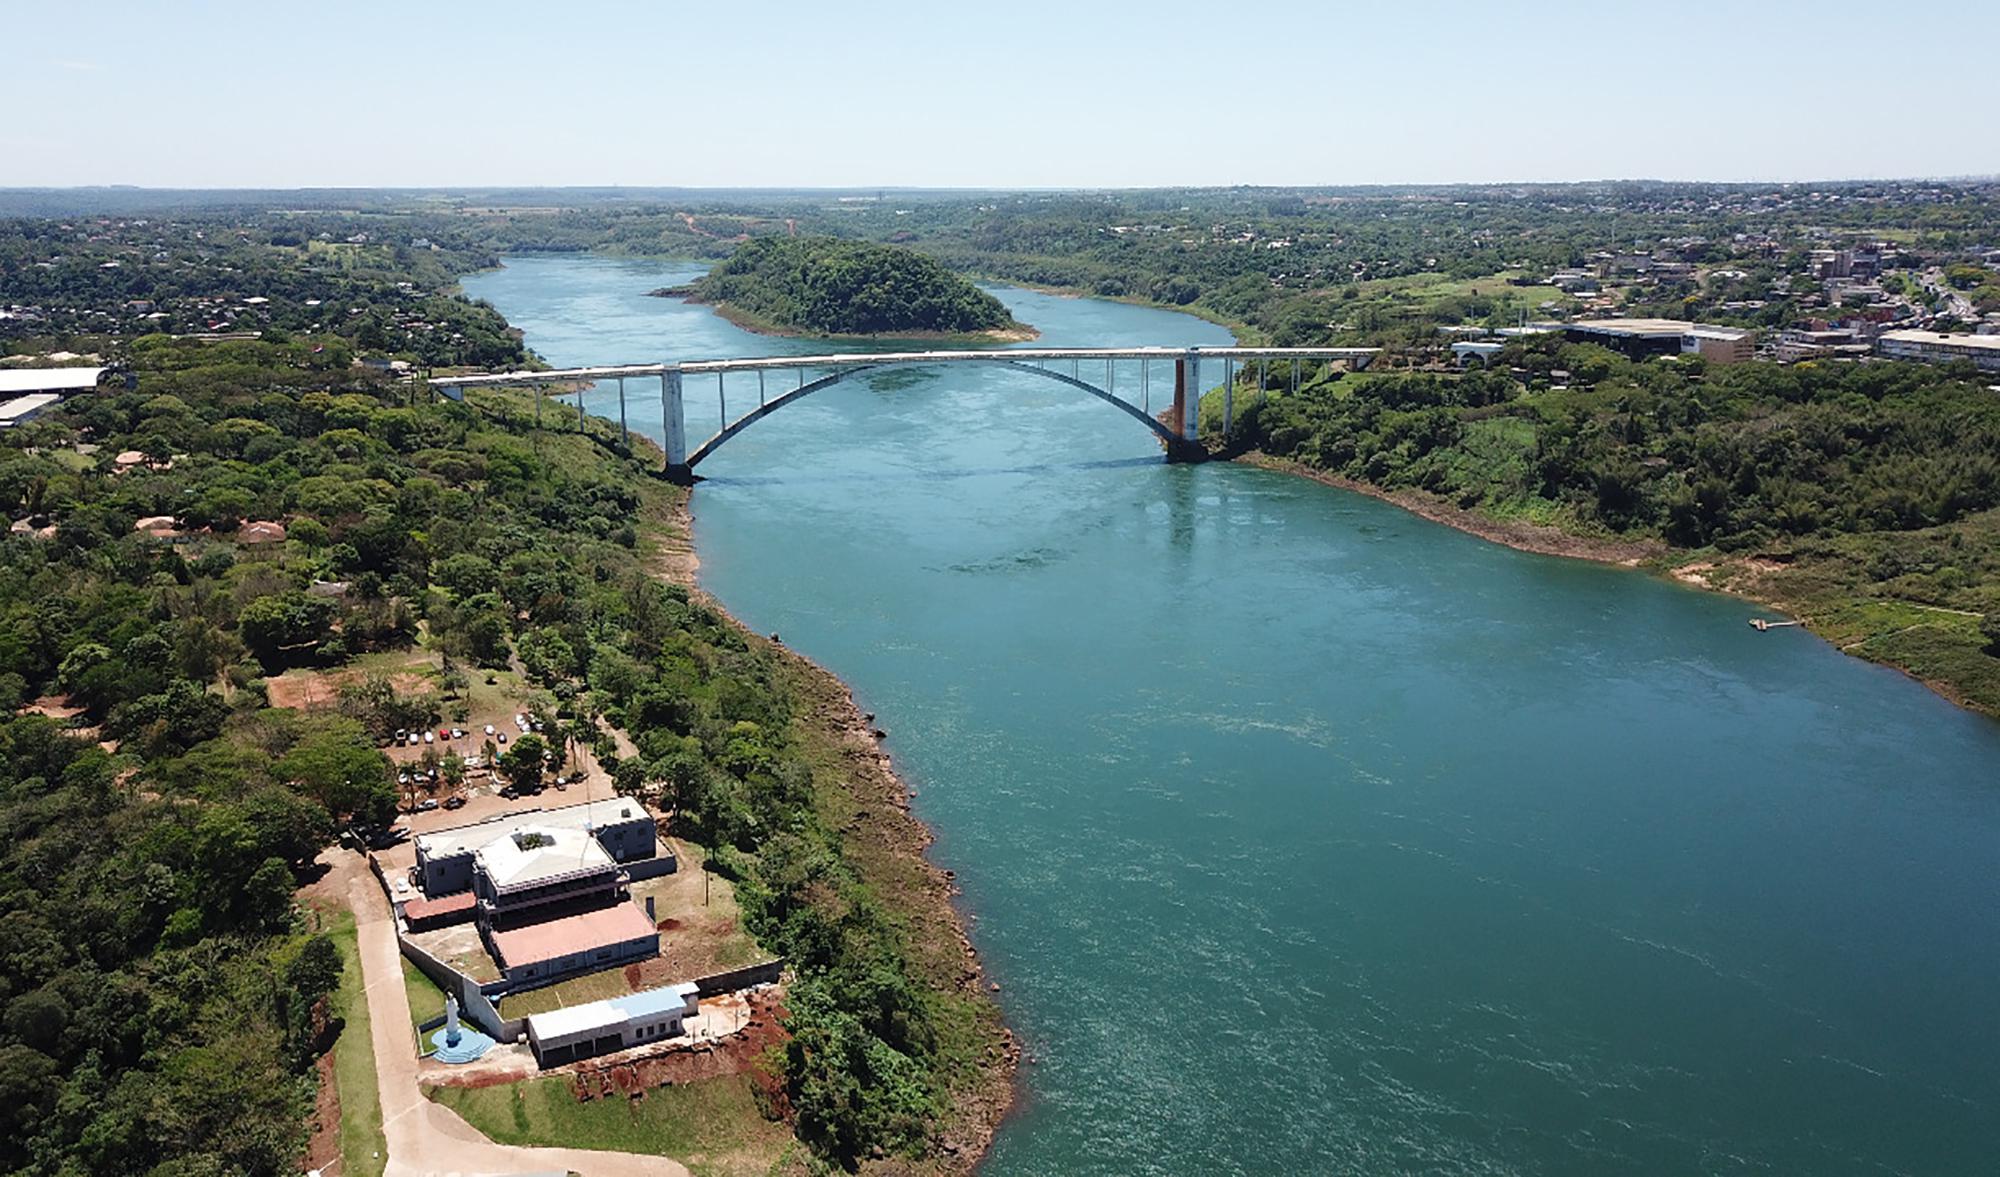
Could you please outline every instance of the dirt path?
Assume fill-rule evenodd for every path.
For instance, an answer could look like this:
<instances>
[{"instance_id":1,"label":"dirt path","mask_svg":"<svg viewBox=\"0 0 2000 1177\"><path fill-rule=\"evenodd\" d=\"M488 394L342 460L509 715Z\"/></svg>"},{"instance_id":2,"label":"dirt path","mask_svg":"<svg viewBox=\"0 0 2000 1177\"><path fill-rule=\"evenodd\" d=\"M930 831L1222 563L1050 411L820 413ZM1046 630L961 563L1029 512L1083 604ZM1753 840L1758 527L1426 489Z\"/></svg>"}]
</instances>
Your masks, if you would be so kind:
<instances>
[{"instance_id":1,"label":"dirt path","mask_svg":"<svg viewBox=\"0 0 2000 1177\"><path fill-rule=\"evenodd\" d=\"M386 898L356 853L336 852L329 855L347 878L347 896L356 915L359 948L371 1019L372 1041L389 1156L386 1177L497 1177L508 1174L572 1171L588 1177L687 1177L687 1169L671 1159L637 1154L498 1145L477 1131L455 1113L424 1098L418 1087L419 1061L413 1053L409 1031L411 1017L391 911Z\"/></svg>"}]
</instances>

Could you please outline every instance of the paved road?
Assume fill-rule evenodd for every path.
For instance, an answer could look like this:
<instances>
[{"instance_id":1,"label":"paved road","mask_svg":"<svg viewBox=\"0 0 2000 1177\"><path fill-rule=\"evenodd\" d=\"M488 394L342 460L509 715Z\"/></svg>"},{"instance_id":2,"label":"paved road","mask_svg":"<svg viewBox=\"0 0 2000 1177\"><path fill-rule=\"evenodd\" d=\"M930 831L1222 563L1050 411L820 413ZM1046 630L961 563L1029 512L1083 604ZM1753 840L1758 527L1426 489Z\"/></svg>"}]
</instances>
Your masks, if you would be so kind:
<instances>
[{"instance_id":1,"label":"paved road","mask_svg":"<svg viewBox=\"0 0 2000 1177\"><path fill-rule=\"evenodd\" d=\"M503 1146L490 1141L454 1112L423 1097L417 1084L419 1062L411 1048L411 1014L403 979L392 914L386 898L358 853L329 851L336 870L346 875L349 900L356 914L360 954L369 1005L373 1047L389 1156L386 1177L502 1177L515 1174L576 1172L588 1177L687 1177L687 1169L669 1158L586 1150Z\"/></svg>"}]
</instances>

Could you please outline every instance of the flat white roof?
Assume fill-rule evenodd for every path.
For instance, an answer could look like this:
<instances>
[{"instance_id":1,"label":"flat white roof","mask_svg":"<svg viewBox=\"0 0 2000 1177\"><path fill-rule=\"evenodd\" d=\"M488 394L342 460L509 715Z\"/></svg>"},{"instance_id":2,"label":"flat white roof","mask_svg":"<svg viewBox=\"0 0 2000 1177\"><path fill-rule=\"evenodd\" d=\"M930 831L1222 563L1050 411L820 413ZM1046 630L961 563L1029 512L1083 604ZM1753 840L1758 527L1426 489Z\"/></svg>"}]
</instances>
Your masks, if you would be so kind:
<instances>
[{"instance_id":1,"label":"flat white roof","mask_svg":"<svg viewBox=\"0 0 2000 1177\"><path fill-rule=\"evenodd\" d=\"M0 404L0 426L13 424L42 409L59 402L62 398L60 393L44 392L21 396Z\"/></svg>"},{"instance_id":2,"label":"flat white roof","mask_svg":"<svg viewBox=\"0 0 2000 1177\"><path fill-rule=\"evenodd\" d=\"M580 873L597 871L612 867L614 863L594 836L577 829L549 828L526 826L497 836L476 851L476 858L495 887L504 890L558 879ZM540 844L525 848L520 843L526 839Z\"/></svg>"},{"instance_id":3,"label":"flat white roof","mask_svg":"<svg viewBox=\"0 0 2000 1177\"><path fill-rule=\"evenodd\" d=\"M1967 347L1982 350L2000 352L2000 335L1948 334L1925 330L1906 329L1884 332L1878 336L1879 340L1917 344Z\"/></svg>"},{"instance_id":4,"label":"flat white roof","mask_svg":"<svg viewBox=\"0 0 2000 1177\"><path fill-rule=\"evenodd\" d=\"M1612 318L1611 319L1579 321L1568 324L1569 328L1617 335L1648 336L1683 335L1695 327L1691 321L1660 319Z\"/></svg>"},{"instance_id":5,"label":"flat white roof","mask_svg":"<svg viewBox=\"0 0 2000 1177\"><path fill-rule=\"evenodd\" d=\"M630 1020L686 1008L699 988L694 982L684 982L621 997L601 1000L529 1016L527 1020L537 1041L595 1032L623 1025Z\"/></svg>"},{"instance_id":6,"label":"flat white roof","mask_svg":"<svg viewBox=\"0 0 2000 1177\"><path fill-rule=\"evenodd\" d=\"M470 825L447 828L418 836L416 841L427 857L447 857L472 851L511 831L529 827L569 828L593 831L630 821L650 820L650 815L640 802L623 796L544 810L527 810L499 815Z\"/></svg>"},{"instance_id":7,"label":"flat white roof","mask_svg":"<svg viewBox=\"0 0 2000 1177\"><path fill-rule=\"evenodd\" d=\"M94 388L105 368L99 367L26 368L0 368L0 396L27 393L79 391Z\"/></svg>"},{"instance_id":8,"label":"flat white roof","mask_svg":"<svg viewBox=\"0 0 2000 1177\"><path fill-rule=\"evenodd\" d=\"M590 1033L623 1025L627 1020L627 1014L607 1001L601 1000L528 1016L527 1020L534 1038L539 1041L566 1037L582 1033Z\"/></svg>"}]
</instances>

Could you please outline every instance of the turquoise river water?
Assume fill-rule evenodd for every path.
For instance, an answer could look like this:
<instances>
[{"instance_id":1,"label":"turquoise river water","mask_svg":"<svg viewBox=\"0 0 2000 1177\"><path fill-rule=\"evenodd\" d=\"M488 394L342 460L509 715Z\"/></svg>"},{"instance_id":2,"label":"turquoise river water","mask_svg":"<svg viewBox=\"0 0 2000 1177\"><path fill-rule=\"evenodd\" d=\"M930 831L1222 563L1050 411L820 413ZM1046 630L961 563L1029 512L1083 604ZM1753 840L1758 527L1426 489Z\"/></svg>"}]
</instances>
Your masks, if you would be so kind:
<instances>
[{"instance_id":1,"label":"turquoise river water","mask_svg":"<svg viewBox=\"0 0 2000 1177\"><path fill-rule=\"evenodd\" d=\"M702 580L731 611L840 673L884 727L944 865L957 871L974 936L1029 1053L1022 1102L984 1166L988 1174L1245 1172L1991 1174L2000 1162L2000 725L1958 711L1901 676L1846 657L1800 631L1753 632L1753 607L1637 574L1504 550L1346 492L1235 465L1169 466L1133 420L1053 380L978 368L905 372L839 385L760 421L705 463L693 501ZM569 257L524 259L467 280L559 365L807 352L825 345L747 335L703 309L644 295L695 267ZM1221 344L1226 332L1182 314L1005 289L995 291L1051 345ZM691 440L714 431L714 387L691 380ZM657 384L633 383L631 421L657 433ZM728 388L732 408L755 399L755 378ZM606 388L589 405L616 419Z\"/></svg>"}]
</instances>

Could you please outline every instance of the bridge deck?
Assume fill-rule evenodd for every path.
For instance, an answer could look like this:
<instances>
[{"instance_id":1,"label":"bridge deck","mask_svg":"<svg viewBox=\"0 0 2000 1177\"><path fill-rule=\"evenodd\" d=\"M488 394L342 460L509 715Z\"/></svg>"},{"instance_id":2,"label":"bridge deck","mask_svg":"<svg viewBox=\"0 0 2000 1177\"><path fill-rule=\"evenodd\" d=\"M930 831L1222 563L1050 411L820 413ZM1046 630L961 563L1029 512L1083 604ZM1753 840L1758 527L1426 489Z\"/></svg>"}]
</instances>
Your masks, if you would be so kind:
<instances>
[{"instance_id":1,"label":"bridge deck","mask_svg":"<svg viewBox=\"0 0 2000 1177\"><path fill-rule=\"evenodd\" d=\"M1298 348L1223 347L1211 348L1140 347L1136 348L1041 348L854 353L768 357L526 371L430 378L429 384L442 387L469 387L661 376L675 370L684 376L727 372L876 366L885 364L1028 363L1065 361L1170 360L1189 358L1224 360L1363 360L1373 358L1381 349L1356 347Z\"/></svg>"}]
</instances>

